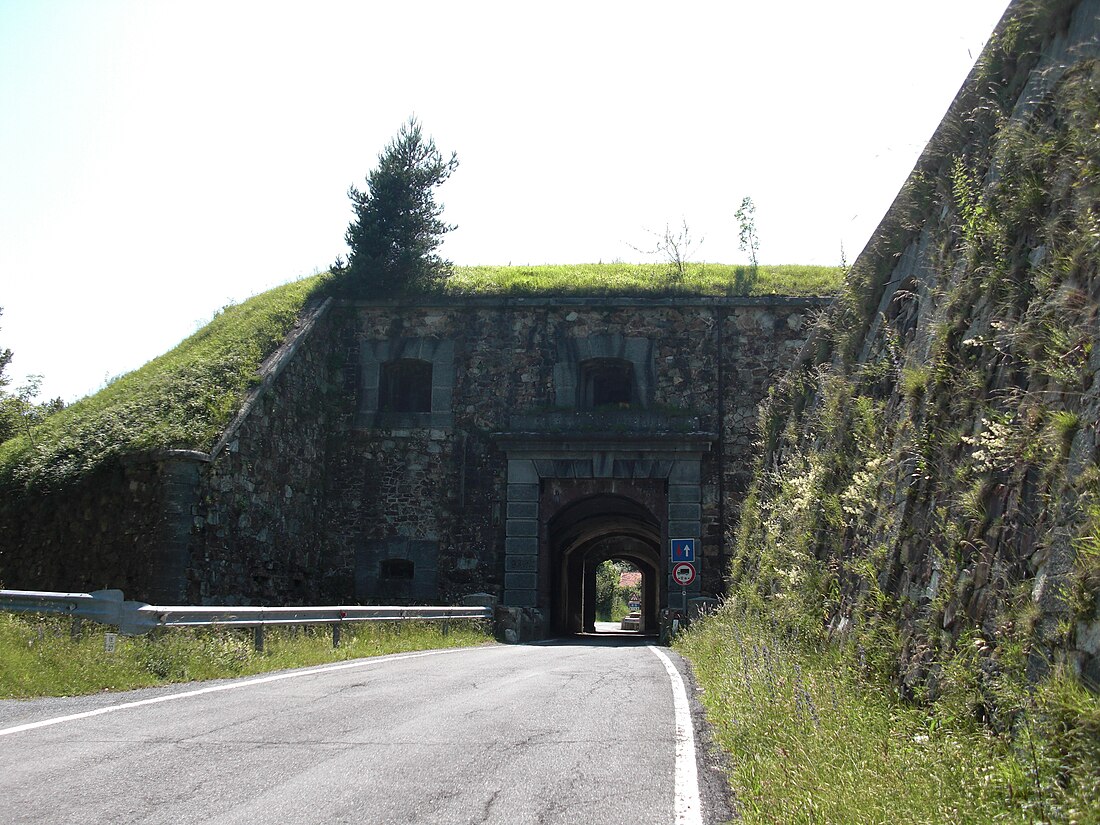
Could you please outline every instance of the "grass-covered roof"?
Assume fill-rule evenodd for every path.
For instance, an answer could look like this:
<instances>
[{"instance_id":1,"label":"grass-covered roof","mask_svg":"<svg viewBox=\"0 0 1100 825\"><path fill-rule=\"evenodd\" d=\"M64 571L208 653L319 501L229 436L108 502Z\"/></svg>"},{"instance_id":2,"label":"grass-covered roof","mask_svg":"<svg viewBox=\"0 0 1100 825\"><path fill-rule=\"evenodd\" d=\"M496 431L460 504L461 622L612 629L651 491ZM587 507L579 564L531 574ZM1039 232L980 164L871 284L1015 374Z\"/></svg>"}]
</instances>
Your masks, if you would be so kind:
<instances>
[{"instance_id":1,"label":"grass-covered roof","mask_svg":"<svg viewBox=\"0 0 1100 825\"><path fill-rule=\"evenodd\" d=\"M218 313L211 322L170 351L51 416L33 429L0 445L0 490L45 490L67 486L115 456L164 449L210 449L241 406L250 389L258 383L260 364L285 340L307 301L321 296L334 281L326 274L282 285ZM683 274L670 274L668 266L614 263L558 266L458 266L444 288L446 296L506 296L571 295L653 297L684 295L726 296L741 295L818 295L834 293L841 284L841 269L833 267L803 266L761 266L755 273L750 267L713 264L688 264Z\"/></svg>"}]
</instances>

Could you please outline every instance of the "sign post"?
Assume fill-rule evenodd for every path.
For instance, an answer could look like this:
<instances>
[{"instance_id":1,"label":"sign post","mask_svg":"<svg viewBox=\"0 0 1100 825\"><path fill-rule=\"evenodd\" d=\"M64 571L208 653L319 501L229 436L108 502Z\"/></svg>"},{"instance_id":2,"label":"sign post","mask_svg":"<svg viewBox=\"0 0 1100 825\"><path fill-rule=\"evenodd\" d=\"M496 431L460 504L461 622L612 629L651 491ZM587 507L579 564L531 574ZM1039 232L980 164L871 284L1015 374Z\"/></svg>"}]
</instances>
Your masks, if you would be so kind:
<instances>
[{"instance_id":1,"label":"sign post","mask_svg":"<svg viewBox=\"0 0 1100 825\"><path fill-rule=\"evenodd\" d=\"M673 565L672 572L672 576L675 582L681 586L682 590L682 608L686 619L687 607L687 587L696 579L696 571L693 563L689 562L678 562Z\"/></svg>"}]
</instances>

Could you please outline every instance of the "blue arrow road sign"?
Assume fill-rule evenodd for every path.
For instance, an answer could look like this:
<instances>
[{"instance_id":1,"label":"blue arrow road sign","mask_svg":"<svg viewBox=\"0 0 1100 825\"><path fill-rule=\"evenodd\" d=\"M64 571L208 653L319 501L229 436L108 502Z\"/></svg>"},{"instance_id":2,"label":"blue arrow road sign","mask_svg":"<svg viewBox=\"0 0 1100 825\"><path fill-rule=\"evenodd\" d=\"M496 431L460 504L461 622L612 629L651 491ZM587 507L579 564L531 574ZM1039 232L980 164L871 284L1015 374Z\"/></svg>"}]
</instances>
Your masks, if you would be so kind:
<instances>
[{"instance_id":1,"label":"blue arrow road sign","mask_svg":"<svg viewBox=\"0 0 1100 825\"><path fill-rule=\"evenodd\" d=\"M672 539L671 544L672 551L671 556L671 561L674 565L679 562L695 562L695 538L687 538L685 539Z\"/></svg>"}]
</instances>

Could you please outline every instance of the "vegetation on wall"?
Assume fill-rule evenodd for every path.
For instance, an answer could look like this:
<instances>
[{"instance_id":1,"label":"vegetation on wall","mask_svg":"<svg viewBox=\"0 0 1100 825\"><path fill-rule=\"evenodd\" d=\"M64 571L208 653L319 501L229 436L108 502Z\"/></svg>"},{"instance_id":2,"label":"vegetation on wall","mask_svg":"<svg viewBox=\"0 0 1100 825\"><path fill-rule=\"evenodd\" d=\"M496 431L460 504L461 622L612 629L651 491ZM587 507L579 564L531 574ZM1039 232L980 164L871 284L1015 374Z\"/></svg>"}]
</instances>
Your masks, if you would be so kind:
<instances>
[{"instance_id":1,"label":"vegetation on wall","mask_svg":"<svg viewBox=\"0 0 1100 825\"><path fill-rule=\"evenodd\" d=\"M21 434L0 445L0 488L6 496L22 492L39 493L61 488L82 478L111 458L130 453L162 449L210 449L239 409L249 389L259 381L259 366L284 340L297 321L303 305L325 287L327 276L317 276L278 287L238 305L223 308L208 325L144 367L117 379L102 390L46 418L32 433Z\"/></svg>"},{"instance_id":2,"label":"vegetation on wall","mask_svg":"<svg viewBox=\"0 0 1100 825\"><path fill-rule=\"evenodd\" d=\"M607 263L568 265L510 266L458 266L446 283L446 293L452 295L527 296L554 295L657 297L694 296L749 296L782 295L801 296L832 295L840 289L844 275L841 267L802 265L761 265L754 270L751 266L722 264L682 262L682 269L660 264Z\"/></svg>"},{"instance_id":3,"label":"vegetation on wall","mask_svg":"<svg viewBox=\"0 0 1100 825\"><path fill-rule=\"evenodd\" d=\"M1017 4L1017 17L1000 28L961 98L831 307L818 321L799 365L773 391L761 420L762 453L737 530L729 600L721 616L699 630L702 670L715 664L712 701L740 765L737 790L750 808L791 805L789 815L760 814L754 821L831 821L829 803L864 809L858 796L826 803L812 779L835 756L879 794L897 770L916 786L911 765L939 776L912 741L919 735L959 770L936 782L963 792L945 809L896 821L1098 821L1096 776L1100 775L1100 611L1100 468L1097 463L1100 357L1100 67L1090 59L1070 68L1048 93L1018 103L1046 41L1063 29L1071 3ZM884 714L885 727L861 735L881 742L882 758L860 758L856 742L821 751L817 743L774 739L775 760L755 724L778 736L800 715L812 741L820 738L829 695L808 686L811 669L842 674L835 690L857 693L839 707L860 707L869 693L874 702L837 729ZM748 712L742 691L761 690L769 679L783 685L793 705L785 717L769 702ZM765 646L788 672L759 682L753 675ZM999 814L977 815L983 790L990 785ZM843 787L844 775L819 781ZM785 803L768 795L782 785Z\"/></svg>"}]
</instances>

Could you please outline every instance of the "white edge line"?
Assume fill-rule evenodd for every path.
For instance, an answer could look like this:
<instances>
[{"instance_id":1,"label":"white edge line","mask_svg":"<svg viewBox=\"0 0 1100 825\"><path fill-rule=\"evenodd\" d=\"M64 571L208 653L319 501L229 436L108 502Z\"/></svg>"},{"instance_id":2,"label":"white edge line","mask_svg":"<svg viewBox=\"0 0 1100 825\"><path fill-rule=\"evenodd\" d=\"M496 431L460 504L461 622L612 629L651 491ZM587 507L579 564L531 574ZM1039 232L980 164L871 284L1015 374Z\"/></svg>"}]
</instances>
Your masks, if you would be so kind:
<instances>
[{"instance_id":1,"label":"white edge line","mask_svg":"<svg viewBox=\"0 0 1100 825\"><path fill-rule=\"evenodd\" d=\"M667 655L655 646L646 646L661 660L669 676L672 688L675 720L675 740L674 825L702 825L702 812L698 781L694 733L685 685L679 672Z\"/></svg>"},{"instance_id":2,"label":"white edge line","mask_svg":"<svg viewBox=\"0 0 1100 825\"><path fill-rule=\"evenodd\" d=\"M272 675L232 682L115 705L98 708L94 710L27 723L0 730L0 736L8 735L125 710L186 698L305 676L317 675L341 670L359 668L388 662L434 655L460 652L471 648L451 648L369 658L337 664L277 673Z\"/></svg>"}]
</instances>

